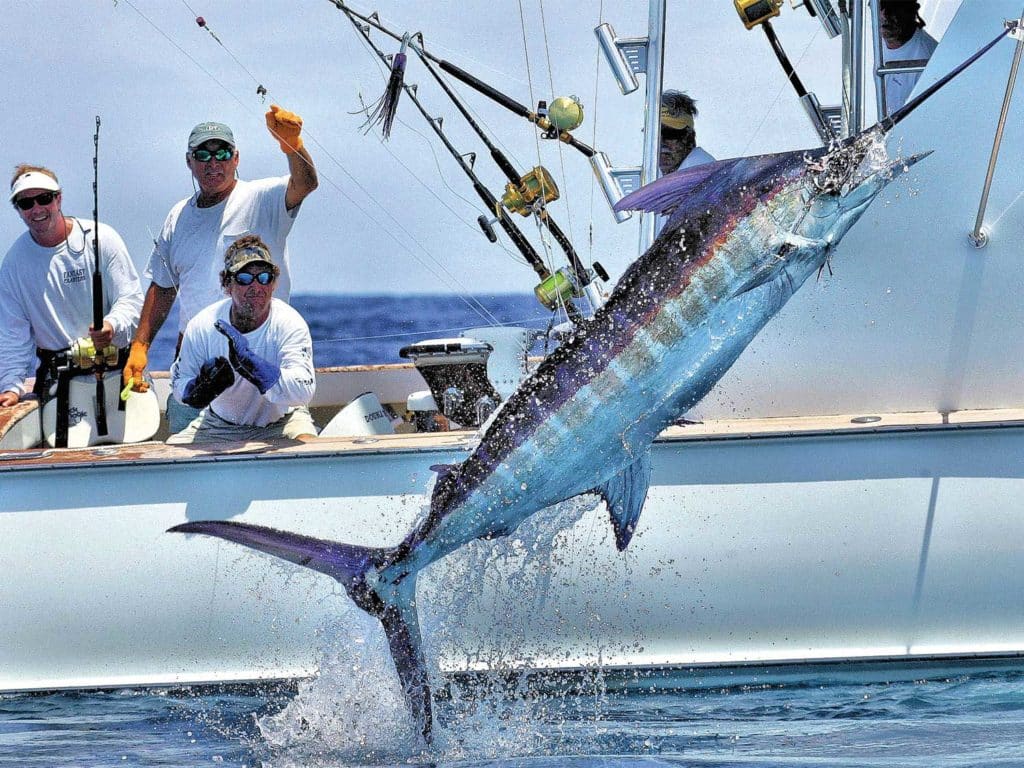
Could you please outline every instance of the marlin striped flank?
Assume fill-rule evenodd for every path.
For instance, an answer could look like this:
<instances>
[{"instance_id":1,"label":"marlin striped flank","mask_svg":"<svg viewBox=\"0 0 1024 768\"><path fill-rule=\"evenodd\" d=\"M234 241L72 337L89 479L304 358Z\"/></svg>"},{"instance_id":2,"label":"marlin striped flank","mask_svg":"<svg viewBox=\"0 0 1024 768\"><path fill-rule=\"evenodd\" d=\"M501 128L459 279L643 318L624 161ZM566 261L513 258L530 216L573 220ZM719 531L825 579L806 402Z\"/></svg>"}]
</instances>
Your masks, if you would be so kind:
<instances>
[{"instance_id":1,"label":"marlin striped flank","mask_svg":"<svg viewBox=\"0 0 1024 768\"><path fill-rule=\"evenodd\" d=\"M432 729L431 701L415 605L417 576L422 569L472 541L509 535L533 513L580 494L595 493L605 499L620 552L631 542L651 479L650 446L656 436L706 395L758 333L810 276L824 267L840 240L884 187L924 155L869 168L865 159L882 134L876 129L836 147L721 161L673 173L629 195L616 207L658 212L670 217L653 246L624 273L607 303L539 366L502 407L474 451L462 464L440 467L429 514L395 548L363 548L242 523L222 521L190 522L170 529L180 533L201 533L230 540L327 574L340 582L357 605L381 621L412 713L427 741Z\"/></svg>"}]
</instances>

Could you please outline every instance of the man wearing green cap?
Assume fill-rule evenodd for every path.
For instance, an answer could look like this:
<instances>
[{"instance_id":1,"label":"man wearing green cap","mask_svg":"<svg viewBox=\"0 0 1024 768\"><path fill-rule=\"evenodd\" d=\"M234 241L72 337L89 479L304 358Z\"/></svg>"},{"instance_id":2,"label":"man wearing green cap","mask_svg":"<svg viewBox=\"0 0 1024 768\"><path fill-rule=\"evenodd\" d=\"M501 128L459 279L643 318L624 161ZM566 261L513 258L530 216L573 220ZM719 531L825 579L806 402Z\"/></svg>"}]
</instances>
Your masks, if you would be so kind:
<instances>
[{"instance_id":1,"label":"man wearing green cap","mask_svg":"<svg viewBox=\"0 0 1024 768\"><path fill-rule=\"evenodd\" d=\"M302 201L318 186L316 169L300 135L302 122L297 115L273 104L266 114L267 127L288 159L289 175L252 181L238 180L239 153L231 128L219 122L206 122L196 125L189 136L185 158L198 190L172 208L157 239L145 273L151 280L125 370L125 380L132 379L137 390L148 388L142 376L147 365L149 347L178 297L179 301L179 341L189 321L210 304L222 298L219 276L222 255L230 244L245 234L258 235L269 249L280 272L276 292L279 300L287 301L290 293L289 259L285 243ZM199 413L186 407L173 396L168 399L167 411L172 433L180 430Z\"/></svg>"}]
</instances>

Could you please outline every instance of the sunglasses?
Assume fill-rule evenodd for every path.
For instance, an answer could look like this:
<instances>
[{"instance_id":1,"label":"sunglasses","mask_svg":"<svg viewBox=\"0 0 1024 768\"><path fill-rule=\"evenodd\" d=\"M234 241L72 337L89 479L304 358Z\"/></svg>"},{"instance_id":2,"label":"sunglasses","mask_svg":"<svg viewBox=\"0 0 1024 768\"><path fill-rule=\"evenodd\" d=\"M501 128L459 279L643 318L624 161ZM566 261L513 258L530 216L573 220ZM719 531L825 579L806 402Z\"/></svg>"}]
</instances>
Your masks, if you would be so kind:
<instances>
[{"instance_id":1,"label":"sunglasses","mask_svg":"<svg viewBox=\"0 0 1024 768\"><path fill-rule=\"evenodd\" d=\"M232 275L232 278L235 283L242 286L249 286L255 281L264 286L268 285L274 280L275 276L272 271L267 270L254 274L247 272L242 272Z\"/></svg>"},{"instance_id":2,"label":"sunglasses","mask_svg":"<svg viewBox=\"0 0 1024 768\"><path fill-rule=\"evenodd\" d=\"M51 203L59 193L50 191L47 191L34 196L24 197L16 199L14 203L20 210L27 211L33 208L37 203L41 206L45 207Z\"/></svg>"},{"instance_id":3,"label":"sunglasses","mask_svg":"<svg viewBox=\"0 0 1024 768\"><path fill-rule=\"evenodd\" d=\"M191 154L192 158L199 162L208 162L212 160L222 161L220 162L231 160L235 154L233 148L221 148L214 151L203 149L196 149Z\"/></svg>"}]
</instances>

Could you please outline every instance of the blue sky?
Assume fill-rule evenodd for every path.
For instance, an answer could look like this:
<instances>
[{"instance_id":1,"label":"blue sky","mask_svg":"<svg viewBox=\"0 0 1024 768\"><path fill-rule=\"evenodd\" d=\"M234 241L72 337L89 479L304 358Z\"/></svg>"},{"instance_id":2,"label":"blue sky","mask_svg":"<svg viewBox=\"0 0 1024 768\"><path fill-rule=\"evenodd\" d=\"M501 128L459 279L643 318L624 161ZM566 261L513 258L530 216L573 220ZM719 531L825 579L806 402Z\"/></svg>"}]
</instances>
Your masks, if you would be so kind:
<instances>
[{"instance_id":1,"label":"blue sky","mask_svg":"<svg viewBox=\"0 0 1024 768\"><path fill-rule=\"evenodd\" d=\"M486 242L475 225L482 208L469 185L410 103L403 103L390 143L360 132L359 102L376 98L383 87L383 74L345 17L328 0L80 0L54 0L49 3L6 3L2 31L6 97L0 120L4 173L21 161L42 163L57 171L65 188L65 213L92 217L92 138L95 115L102 116L100 155L100 216L122 234L140 270L169 208L193 189L184 162L185 139L194 123L213 118L231 124L239 144L243 178L286 173L286 161L265 129L263 114L271 100L299 113L323 183L305 204L290 240L297 292L529 292L535 277L501 235L503 247ZM576 94L584 104L586 121L576 134L622 166L640 163L643 90L624 98L597 57L593 28L604 19L623 37L646 32L647 2L612 4L575 0L406 3L384 0L375 4L383 20L398 29L424 32L427 48L528 104L557 95ZM730 2L670 2L665 86L689 89L702 110L697 126L701 143L718 158L815 145L816 141L759 32L744 31ZM532 126L462 87L465 100L521 170L543 161L564 191L553 212L585 260L598 259L616 276L636 256L636 224L616 225L582 155L538 140ZM776 26L805 83L827 104L839 98L831 89L838 67L839 41L829 41L813 19L787 5ZM487 185L499 193L505 180L412 55L407 80L421 84L421 95L460 149L478 152L477 170ZM11 210L0 221L0 244L5 248L23 229ZM540 249L532 221L519 221ZM195 22L201 14L221 43ZM264 103L255 91L260 83L270 92ZM388 52L397 45L376 37Z\"/></svg>"}]
</instances>

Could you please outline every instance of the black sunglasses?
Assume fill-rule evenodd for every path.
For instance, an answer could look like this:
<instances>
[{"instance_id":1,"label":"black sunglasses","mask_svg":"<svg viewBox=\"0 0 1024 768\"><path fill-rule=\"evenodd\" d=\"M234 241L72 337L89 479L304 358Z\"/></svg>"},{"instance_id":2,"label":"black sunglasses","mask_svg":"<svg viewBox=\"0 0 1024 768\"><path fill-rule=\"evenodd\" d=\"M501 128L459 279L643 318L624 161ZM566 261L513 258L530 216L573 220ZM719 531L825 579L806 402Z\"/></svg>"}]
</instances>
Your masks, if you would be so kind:
<instances>
[{"instance_id":1,"label":"black sunglasses","mask_svg":"<svg viewBox=\"0 0 1024 768\"><path fill-rule=\"evenodd\" d=\"M23 211L28 211L37 203L41 206L46 206L50 204L59 193L51 191L47 191L34 196L24 197L16 199L13 204Z\"/></svg>"},{"instance_id":2,"label":"black sunglasses","mask_svg":"<svg viewBox=\"0 0 1024 768\"><path fill-rule=\"evenodd\" d=\"M191 154L192 158L199 162L208 162L212 160L222 161L227 161L232 159L235 151L231 148L221 148L214 151L203 149L196 149Z\"/></svg>"},{"instance_id":3,"label":"black sunglasses","mask_svg":"<svg viewBox=\"0 0 1024 768\"><path fill-rule=\"evenodd\" d=\"M264 286L268 285L273 281L275 276L272 271L267 270L254 274L247 272L242 272L232 275L232 278L236 284L243 286L247 286L252 284L254 280Z\"/></svg>"}]
</instances>

